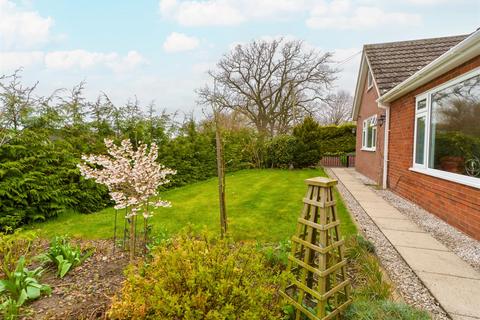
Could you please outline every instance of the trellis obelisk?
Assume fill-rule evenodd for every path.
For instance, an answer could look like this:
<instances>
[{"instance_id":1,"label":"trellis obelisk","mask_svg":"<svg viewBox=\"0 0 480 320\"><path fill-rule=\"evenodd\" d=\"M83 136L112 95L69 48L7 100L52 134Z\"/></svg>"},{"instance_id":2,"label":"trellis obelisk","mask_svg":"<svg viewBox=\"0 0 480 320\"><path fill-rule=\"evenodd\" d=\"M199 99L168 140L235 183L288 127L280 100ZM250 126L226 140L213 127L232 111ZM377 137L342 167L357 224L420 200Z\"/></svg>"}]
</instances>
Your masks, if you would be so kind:
<instances>
[{"instance_id":1,"label":"trellis obelisk","mask_svg":"<svg viewBox=\"0 0 480 320\"><path fill-rule=\"evenodd\" d=\"M287 284L281 293L295 309L297 320L303 315L312 320L323 320L336 318L348 305L351 301L350 296L350 283L346 271L346 260L343 253L343 246L344 242L341 238L339 229L340 221L337 216L333 187L337 184L336 180L320 177L305 180L308 187L307 194L303 200L304 206L297 224L296 234L292 238L292 250L289 256L289 270L293 275L292 283Z\"/></svg>"}]
</instances>

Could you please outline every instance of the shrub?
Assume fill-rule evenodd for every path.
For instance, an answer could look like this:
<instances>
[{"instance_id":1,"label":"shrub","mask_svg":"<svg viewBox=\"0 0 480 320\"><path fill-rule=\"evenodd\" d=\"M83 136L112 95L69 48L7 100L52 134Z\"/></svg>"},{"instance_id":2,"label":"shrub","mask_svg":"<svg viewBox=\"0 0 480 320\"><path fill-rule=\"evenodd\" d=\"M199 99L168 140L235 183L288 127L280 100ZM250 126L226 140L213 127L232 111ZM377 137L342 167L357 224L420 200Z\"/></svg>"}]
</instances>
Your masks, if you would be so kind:
<instances>
[{"instance_id":1,"label":"shrub","mask_svg":"<svg viewBox=\"0 0 480 320\"><path fill-rule=\"evenodd\" d=\"M356 137L354 130L356 126L352 124L346 124L339 126L324 126L318 128L319 134L319 145L322 155L340 155L350 153L355 151Z\"/></svg>"},{"instance_id":2,"label":"shrub","mask_svg":"<svg viewBox=\"0 0 480 320\"><path fill-rule=\"evenodd\" d=\"M71 208L85 212L96 211L104 207L108 203L106 189L95 186L81 179L77 164L79 160L75 156L71 145L60 139L51 139L44 133L25 129L6 144L0 147L0 203L0 231L11 231L23 224L35 221L43 221L55 216L67 208Z\"/></svg>"},{"instance_id":3,"label":"shrub","mask_svg":"<svg viewBox=\"0 0 480 320\"><path fill-rule=\"evenodd\" d=\"M33 300L38 298L43 294L51 294L51 288L47 285L38 283L38 279L43 272L43 269L39 267L31 271L25 267L25 258L21 256L14 270L6 272L6 279L0 280L0 296L2 300L1 308L3 313L9 316L18 311L19 308L28 300Z\"/></svg>"},{"instance_id":4,"label":"shrub","mask_svg":"<svg viewBox=\"0 0 480 320\"><path fill-rule=\"evenodd\" d=\"M253 131L248 129L241 129L237 130L226 130L222 131L223 144L224 148L224 158L226 171L229 172L256 167L255 160L254 151L251 147L257 139L257 137Z\"/></svg>"},{"instance_id":5,"label":"shrub","mask_svg":"<svg viewBox=\"0 0 480 320\"><path fill-rule=\"evenodd\" d=\"M294 157L295 166L300 168L303 167L307 167L316 165L319 161L321 157L321 151L320 147L321 141L319 133L320 126L312 117L306 117L304 121L293 129L293 135L296 140L295 152Z\"/></svg>"},{"instance_id":6,"label":"shrub","mask_svg":"<svg viewBox=\"0 0 480 320\"><path fill-rule=\"evenodd\" d=\"M168 242L164 242L152 251L153 259L150 263L138 267L130 266L126 273L127 279L121 291L121 297L115 297L109 313L111 319L280 319L282 312L279 300L278 289L282 275L274 272L269 268L263 255L259 253L255 245L247 243L235 244L227 240L220 240L209 238L205 235L199 237L183 234Z\"/></svg>"},{"instance_id":7,"label":"shrub","mask_svg":"<svg viewBox=\"0 0 480 320\"><path fill-rule=\"evenodd\" d=\"M429 320L430 318L429 314L425 311L416 309L403 303L398 303L386 300L377 301L365 300L359 300L350 305L347 309L344 315L345 319L358 320L381 320L385 319L396 320Z\"/></svg>"},{"instance_id":8,"label":"shrub","mask_svg":"<svg viewBox=\"0 0 480 320\"><path fill-rule=\"evenodd\" d=\"M48 251L40 256L43 261L53 263L57 268L57 275L62 278L72 269L82 264L93 252L93 249L83 253L80 247L71 245L67 237L55 237L51 242Z\"/></svg>"},{"instance_id":9,"label":"shrub","mask_svg":"<svg viewBox=\"0 0 480 320\"><path fill-rule=\"evenodd\" d=\"M267 157L266 162L266 166L274 168L289 168L294 162L294 157L296 149L296 138L292 136L288 135L278 135L269 141L266 146L266 151Z\"/></svg>"}]
</instances>

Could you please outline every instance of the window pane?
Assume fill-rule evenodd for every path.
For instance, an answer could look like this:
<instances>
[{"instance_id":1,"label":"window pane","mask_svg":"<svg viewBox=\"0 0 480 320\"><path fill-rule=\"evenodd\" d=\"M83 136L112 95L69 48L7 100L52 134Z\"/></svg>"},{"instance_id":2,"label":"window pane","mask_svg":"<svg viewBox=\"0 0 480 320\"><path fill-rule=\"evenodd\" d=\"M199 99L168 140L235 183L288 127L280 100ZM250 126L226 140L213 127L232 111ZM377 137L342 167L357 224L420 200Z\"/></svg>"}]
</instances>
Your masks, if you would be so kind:
<instances>
[{"instance_id":1,"label":"window pane","mask_svg":"<svg viewBox=\"0 0 480 320\"><path fill-rule=\"evenodd\" d=\"M420 164L424 164L425 136L425 116L417 118L416 131L416 137L415 156L415 163Z\"/></svg>"},{"instance_id":2,"label":"window pane","mask_svg":"<svg viewBox=\"0 0 480 320\"><path fill-rule=\"evenodd\" d=\"M376 127L373 127L372 130L372 147L376 147Z\"/></svg>"},{"instance_id":3,"label":"window pane","mask_svg":"<svg viewBox=\"0 0 480 320\"><path fill-rule=\"evenodd\" d=\"M449 87L438 92L432 95L432 108L430 138L429 168L432 168L464 175L480 177L480 75L479 75Z\"/></svg>"},{"instance_id":4,"label":"window pane","mask_svg":"<svg viewBox=\"0 0 480 320\"><path fill-rule=\"evenodd\" d=\"M422 110L426 108L426 99L424 99L417 102L417 110Z\"/></svg>"},{"instance_id":5,"label":"window pane","mask_svg":"<svg viewBox=\"0 0 480 320\"><path fill-rule=\"evenodd\" d=\"M367 129L367 147L370 148L372 147L372 139L373 135L372 132L372 128L370 125Z\"/></svg>"}]
</instances>

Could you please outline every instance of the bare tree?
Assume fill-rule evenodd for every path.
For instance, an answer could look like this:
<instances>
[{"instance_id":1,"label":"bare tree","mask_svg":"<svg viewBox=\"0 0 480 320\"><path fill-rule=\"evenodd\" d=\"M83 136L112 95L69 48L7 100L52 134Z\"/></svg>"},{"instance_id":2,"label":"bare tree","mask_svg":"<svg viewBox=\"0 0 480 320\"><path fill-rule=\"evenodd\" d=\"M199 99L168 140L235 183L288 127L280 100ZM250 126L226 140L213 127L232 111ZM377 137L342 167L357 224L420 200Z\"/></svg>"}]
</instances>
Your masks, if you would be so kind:
<instances>
[{"instance_id":1,"label":"bare tree","mask_svg":"<svg viewBox=\"0 0 480 320\"><path fill-rule=\"evenodd\" d=\"M254 41L245 45L238 45L233 50L222 57L214 71L209 71L209 75L218 84L216 93L208 86L198 90L199 103L206 105L215 103L223 108L237 111L247 117L259 132L269 135L288 131L295 122L306 114L312 114L324 98L328 89L335 78L335 70L329 67L331 53L321 53L316 50L307 50L301 41L286 41L281 39L269 41Z\"/></svg>"},{"instance_id":2,"label":"bare tree","mask_svg":"<svg viewBox=\"0 0 480 320\"><path fill-rule=\"evenodd\" d=\"M321 123L325 125L339 125L343 123L347 122L351 120L351 114L353 102L352 96L346 91L341 90L335 94L328 95L326 101L322 104L318 113L318 117Z\"/></svg>"}]
</instances>

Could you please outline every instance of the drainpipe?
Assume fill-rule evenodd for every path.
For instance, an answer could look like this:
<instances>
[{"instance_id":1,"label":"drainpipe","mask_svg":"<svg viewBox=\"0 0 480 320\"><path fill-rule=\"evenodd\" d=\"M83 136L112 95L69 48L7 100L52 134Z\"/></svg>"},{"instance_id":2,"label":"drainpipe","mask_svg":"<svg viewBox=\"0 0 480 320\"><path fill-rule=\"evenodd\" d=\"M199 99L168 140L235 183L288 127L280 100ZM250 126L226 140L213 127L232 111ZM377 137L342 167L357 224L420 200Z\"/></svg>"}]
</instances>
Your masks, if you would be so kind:
<instances>
[{"instance_id":1,"label":"drainpipe","mask_svg":"<svg viewBox=\"0 0 480 320\"><path fill-rule=\"evenodd\" d=\"M378 106L383 109L385 110L385 116L384 139L383 163L382 185L382 188L385 189L387 188L388 166L388 155L389 139L389 135L390 113L390 106L379 103Z\"/></svg>"}]
</instances>

